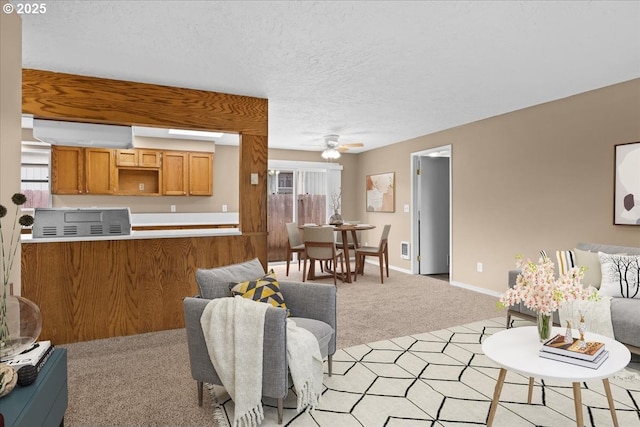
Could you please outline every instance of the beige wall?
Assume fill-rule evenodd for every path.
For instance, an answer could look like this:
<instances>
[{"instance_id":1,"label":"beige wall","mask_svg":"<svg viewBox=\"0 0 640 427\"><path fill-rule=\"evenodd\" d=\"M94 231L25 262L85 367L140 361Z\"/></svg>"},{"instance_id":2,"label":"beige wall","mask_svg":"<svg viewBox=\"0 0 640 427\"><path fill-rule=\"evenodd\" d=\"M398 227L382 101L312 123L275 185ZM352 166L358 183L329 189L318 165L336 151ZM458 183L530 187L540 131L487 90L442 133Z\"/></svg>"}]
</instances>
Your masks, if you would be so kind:
<instances>
[{"instance_id":1,"label":"beige wall","mask_svg":"<svg viewBox=\"0 0 640 427\"><path fill-rule=\"evenodd\" d=\"M633 246L640 246L640 227L613 225L613 184L614 144L640 141L640 78L571 97L487 119L367 152L359 156L357 188L364 188L364 178L366 174L396 171L396 213L366 213L362 208L359 213L366 221L380 227L386 223L392 224L390 236L390 264L410 270L410 261L400 260L400 241L411 239L410 215L402 211L402 205L410 202L410 154L427 149L452 144L452 246L452 281L501 292L506 288L507 271L513 268L516 253L537 259L539 249L550 251L572 248L581 241ZM364 207L364 191L357 194L357 206ZM484 263L484 273L476 273L476 262ZM368 234L376 239L379 232L375 229Z\"/></svg>"},{"instance_id":2,"label":"beige wall","mask_svg":"<svg viewBox=\"0 0 640 427\"><path fill-rule=\"evenodd\" d=\"M0 203L9 209L9 215L2 221L6 237L13 223L15 205L11 201L12 194L20 191L20 164L14 160L20 157L21 123L21 70L22 66L21 41L21 19L14 13L10 14L0 13L0 159ZM20 252L18 248L10 279L14 284L14 293L20 294ZM6 1L0 2L3 6Z\"/></svg>"}]
</instances>

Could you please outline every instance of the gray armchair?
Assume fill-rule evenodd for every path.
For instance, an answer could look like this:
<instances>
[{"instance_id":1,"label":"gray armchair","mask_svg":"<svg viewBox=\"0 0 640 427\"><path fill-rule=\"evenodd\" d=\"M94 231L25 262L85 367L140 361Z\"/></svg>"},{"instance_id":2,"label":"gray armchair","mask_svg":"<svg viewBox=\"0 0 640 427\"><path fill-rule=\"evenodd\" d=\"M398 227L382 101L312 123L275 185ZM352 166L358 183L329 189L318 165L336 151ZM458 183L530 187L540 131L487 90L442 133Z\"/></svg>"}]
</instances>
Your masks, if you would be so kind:
<instances>
[{"instance_id":1,"label":"gray armchair","mask_svg":"<svg viewBox=\"0 0 640 427\"><path fill-rule=\"evenodd\" d=\"M200 268L196 273L200 297L186 297L183 302L191 373L197 384L198 404L202 406L203 394L203 383L222 384L210 360L200 322L201 314L210 299L230 297L229 284L263 277L265 273L258 259L247 262L219 268L205 270ZM279 281L281 293L296 325L312 332L318 340L322 357L328 359L328 373L332 374L332 356L336 350L336 287L324 284ZM277 399L278 422L282 424L283 403L290 385L286 352L286 309L269 307L266 313L264 328L263 359L263 396Z\"/></svg>"}]
</instances>

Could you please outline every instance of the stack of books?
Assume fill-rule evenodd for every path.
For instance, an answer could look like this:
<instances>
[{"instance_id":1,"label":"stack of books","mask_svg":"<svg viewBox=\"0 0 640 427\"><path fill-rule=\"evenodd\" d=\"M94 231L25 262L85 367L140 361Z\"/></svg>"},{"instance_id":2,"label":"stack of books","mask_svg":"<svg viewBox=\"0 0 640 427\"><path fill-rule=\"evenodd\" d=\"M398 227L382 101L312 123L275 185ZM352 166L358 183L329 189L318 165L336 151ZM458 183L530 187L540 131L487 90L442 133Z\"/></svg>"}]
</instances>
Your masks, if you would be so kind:
<instances>
[{"instance_id":1,"label":"stack of books","mask_svg":"<svg viewBox=\"0 0 640 427\"><path fill-rule=\"evenodd\" d=\"M33 365L36 369L38 373L52 352L54 348L51 344L51 341L41 341L33 344L33 346L19 354L7 359L3 359L2 363L6 364L15 369L16 371L20 368L26 365Z\"/></svg>"},{"instance_id":2,"label":"stack of books","mask_svg":"<svg viewBox=\"0 0 640 427\"><path fill-rule=\"evenodd\" d=\"M605 348L604 343L593 341L585 341L586 345L581 348L580 341L574 338L571 343L566 343L563 335L557 335L545 342L539 352L539 356L545 358L590 368L597 369L609 357L609 352Z\"/></svg>"}]
</instances>

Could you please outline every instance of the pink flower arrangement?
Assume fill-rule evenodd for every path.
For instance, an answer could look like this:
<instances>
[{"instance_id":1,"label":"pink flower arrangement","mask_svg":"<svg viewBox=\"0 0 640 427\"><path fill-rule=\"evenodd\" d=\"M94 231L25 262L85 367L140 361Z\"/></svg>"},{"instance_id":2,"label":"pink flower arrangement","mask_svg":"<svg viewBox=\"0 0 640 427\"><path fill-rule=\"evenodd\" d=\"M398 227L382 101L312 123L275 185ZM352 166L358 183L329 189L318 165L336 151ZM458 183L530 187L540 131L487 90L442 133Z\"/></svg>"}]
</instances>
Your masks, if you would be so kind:
<instances>
[{"instance_id":1,"label":"pink flower arrangement","mask_svg":"<svg viewBox=\"0 0 640 427\"><path fill-rule=\"evenodd\" d=\"M547 257L540 257L538 265L528 259L525 261L521 256L517 256L516 266L522 271L517 277L516 285L501 296L498 304L502 307L510 306L522 302L527 308L544 315L549 315L563 306L566 302L580 300L594 300L598 298L597 290L593 287L585 288L581 285L581 280L584 274L583 268L574 267L556 279L554 271L554 263Z\"/></svg>"}]
</instances>

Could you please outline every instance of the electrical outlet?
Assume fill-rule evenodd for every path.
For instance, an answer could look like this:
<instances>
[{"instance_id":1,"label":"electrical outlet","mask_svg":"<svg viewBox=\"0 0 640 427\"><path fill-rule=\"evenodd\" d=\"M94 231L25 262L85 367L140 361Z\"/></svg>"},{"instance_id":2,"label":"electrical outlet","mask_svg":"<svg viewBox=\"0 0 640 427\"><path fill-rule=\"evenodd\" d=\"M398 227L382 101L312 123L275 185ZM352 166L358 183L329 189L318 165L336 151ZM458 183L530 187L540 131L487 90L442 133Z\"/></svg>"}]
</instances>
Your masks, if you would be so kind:
<instances>
[{"instance_id":1,"label":"electrical outlet","mask_svg":"<svg viewBox=\"0 0 640 427\"><path fill-rule=\"evenodd\" d=\"M477 264L477 272L482 273L483 271L483 263L479 262Z\"/></svg>"},{"instance_id":2,"label":"electrical outlet","mask_svg":"<svg viewBox=\"0 0 640 427\"><path fill-rule=\"evenodd\" d=\"M228 208L229 207L225 204L223 204L222 207L222 212L227 212Z\"/></svg>"},{"instance_id":3,"label":"electrical outlet","mask_svg":"<svg viewBox=\"0 0 640 427\"><path fill-rule=\"evenodd\" d=\"M170 211L172 212L176 212L176 205L171 205L170 207Z\"/></svg>"},{"instance_id":4,"label":"electrical outlet","mask_svg":"<svg viewBox=\"0 0 640 427\"><path fill-rule=\"evenodd\" d=\"M144 183L139 183L139 189L140 191L144 191Z\"/></svg>"},{"instance_id":5,"label":"electrical outlet","mask_svg":"<svg viewBox=\"0 0 640 427\"><path fill-rule=\"evenodd\" d=\"M258 178L258 174L256 173L251 173L250 178L251 184L253 185L257 185L259 183Z\"/></svg>"}]
</instances>

